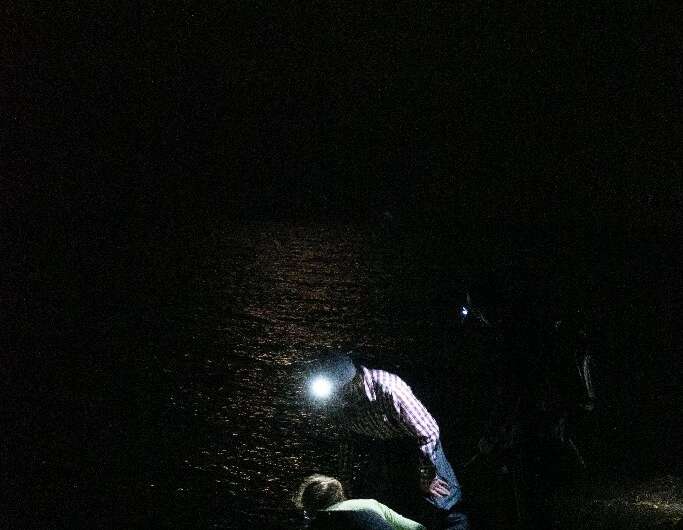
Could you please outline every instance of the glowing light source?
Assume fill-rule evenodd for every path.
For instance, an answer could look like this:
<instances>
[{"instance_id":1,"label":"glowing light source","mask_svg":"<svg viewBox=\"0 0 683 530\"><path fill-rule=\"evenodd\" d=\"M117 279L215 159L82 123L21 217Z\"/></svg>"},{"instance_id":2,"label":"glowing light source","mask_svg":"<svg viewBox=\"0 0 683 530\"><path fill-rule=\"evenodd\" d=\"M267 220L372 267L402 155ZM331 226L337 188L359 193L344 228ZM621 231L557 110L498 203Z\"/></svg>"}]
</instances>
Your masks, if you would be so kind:
<instances>
[{"instance_id":1,"label":"glowing light source","mask_svg":"<svg viewBox=\"0 0 683 530\"><path fill-rule=\"evenodd\" d=\"M461 315L463 316L467 316L469 312L469 311L466 306L465 308L464 305L461 309Z\"/></svg>"},{"instance_id":2,"label":"glowing light source","mask_svg":"<svg viewBox=\"0 0 683 530\"><path fill-rule=\"evenodd\" d=\"M323 399L329 397L332 392L333 385L330 380L323 376L317 376L311 383L310 388L312 393L315 397Z\"/></svg>"}]
</instances>

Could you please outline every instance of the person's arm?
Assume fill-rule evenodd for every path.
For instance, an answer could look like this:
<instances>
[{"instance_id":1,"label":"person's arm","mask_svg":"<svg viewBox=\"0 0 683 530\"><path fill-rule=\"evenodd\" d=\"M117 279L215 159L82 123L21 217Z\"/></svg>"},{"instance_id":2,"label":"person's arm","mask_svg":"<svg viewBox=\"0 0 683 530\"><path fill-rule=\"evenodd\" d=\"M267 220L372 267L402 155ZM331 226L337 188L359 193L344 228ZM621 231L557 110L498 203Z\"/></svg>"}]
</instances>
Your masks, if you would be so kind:
<instances>
[{"instance_id":1,"label":"person's arm","mask_svg":"<svg viewBox=\"0 0 683 530\"><path fill-rule=\"evenodd\" d=\"M407 384L397 377L390 387L390 392L395 415L403 427L416 439L419 448L420 464L420 484L423 492L438 496L448 495L449 492L444 483L437 476L434 461L434 454L439 438L440 431L437 423L421 402L416 398Z\"/></svg>"},{"instance_id":2,"label":"person's arm","mask_svg":"<svg viewBox=\"0 0 683 530\"><path fill-rule=\"evenodd\" d=\"M402 516L385 505L381 503L377 502L379 508L386 521L391 525L394 530L426 530L425 526L417 522Z\"/></svg>"}]
</instances>

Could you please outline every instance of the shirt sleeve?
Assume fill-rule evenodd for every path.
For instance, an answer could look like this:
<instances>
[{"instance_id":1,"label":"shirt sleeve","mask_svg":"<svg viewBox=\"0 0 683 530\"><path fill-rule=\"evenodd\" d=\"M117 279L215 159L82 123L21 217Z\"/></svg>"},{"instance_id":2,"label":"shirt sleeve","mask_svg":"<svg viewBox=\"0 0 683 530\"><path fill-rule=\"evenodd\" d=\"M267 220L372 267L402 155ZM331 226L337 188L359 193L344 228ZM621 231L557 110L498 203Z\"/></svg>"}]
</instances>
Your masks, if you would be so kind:
<instances>
[{"instance_id":1,"label":"shirt sleeve","mask_svg":"<svg viewBox=\"0 0 683 530\"><path fill-rule=\"evenodd\" d=\"M430 482L436 475L436 467L434 461L434 454L440 435L438 424L420 401L414 395L410 387L397 376L390 386L390 393L395 413L401 425L418 441L420 453L420 464L421 480Z\"/></svg>"},{"instance_id":2,"label":"shirt sleeve","mask_svg":"<svg viewBox=\"0 0 683 530\"><path fill-rule=\"evenodd\" d=\"M425 526L417 522L402 516L385 505L377 502L379 509L387 522L391 525L394 530L426 530Z\"/></svg>"}]
</instances>

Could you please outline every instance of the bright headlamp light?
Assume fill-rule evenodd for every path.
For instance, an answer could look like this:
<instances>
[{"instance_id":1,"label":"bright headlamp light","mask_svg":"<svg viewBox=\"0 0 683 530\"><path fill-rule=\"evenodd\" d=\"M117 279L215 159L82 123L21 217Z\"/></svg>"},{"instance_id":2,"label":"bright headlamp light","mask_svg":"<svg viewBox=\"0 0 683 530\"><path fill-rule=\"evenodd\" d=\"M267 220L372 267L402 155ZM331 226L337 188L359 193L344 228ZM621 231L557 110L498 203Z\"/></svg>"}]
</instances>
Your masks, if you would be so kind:
<instances>
[{"instance_id":1,"label":"bright headlamp light","mask_svg":"<svg viewBox=\"0 0 683 530\"><path fill-rule=\"evenodd\" d=\"M315 377L310 384L310 391L313 396L319 399L325 399L329 398L332 393L334 385L327 377L321 375Z\"/></svg>"},{"instance_id":2,"label":"bright headlamp light","mask_svg":"<svg viewBox=\"0 0 683 530\"><path fill-rule=\"evenodd\" d=\"M308 378L307 389L312 398L318 401L323 401L330 404L343 396L344 390L357 374L357 369L350 357L346 354L340 353L334 353L329 355L324 355L313 365L308 373Z\"/></svg>"}]
</instances>

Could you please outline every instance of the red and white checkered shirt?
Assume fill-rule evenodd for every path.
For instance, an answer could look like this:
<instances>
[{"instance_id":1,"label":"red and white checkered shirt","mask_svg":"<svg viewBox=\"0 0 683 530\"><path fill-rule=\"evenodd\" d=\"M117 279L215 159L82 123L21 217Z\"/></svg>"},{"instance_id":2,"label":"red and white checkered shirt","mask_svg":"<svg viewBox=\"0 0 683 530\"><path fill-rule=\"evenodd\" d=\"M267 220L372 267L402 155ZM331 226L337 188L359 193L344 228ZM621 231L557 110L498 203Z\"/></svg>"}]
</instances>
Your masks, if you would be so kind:
<instances>
[{"instance_id":1,"label":"red and white checkered shirt","mask_svg":"<svg viewBox=\"0 0 683 530\"><path fill-rule=\"evenodd\" d=\"M351 397L350 402L339 417L342 429L347 432L362 435L373 439L390 440L410 438L414 439L419 449L420 465L423 476L428 475L430 479L434 476L433 454L439 439L439 427L434 419L424 406L414 395L410 387L399 377L383 370L371 369L361 366L360 373L362 380L362 391ZM347 467L346 458L342 458L342 463Z\"/></svg>"}]
</instances>

